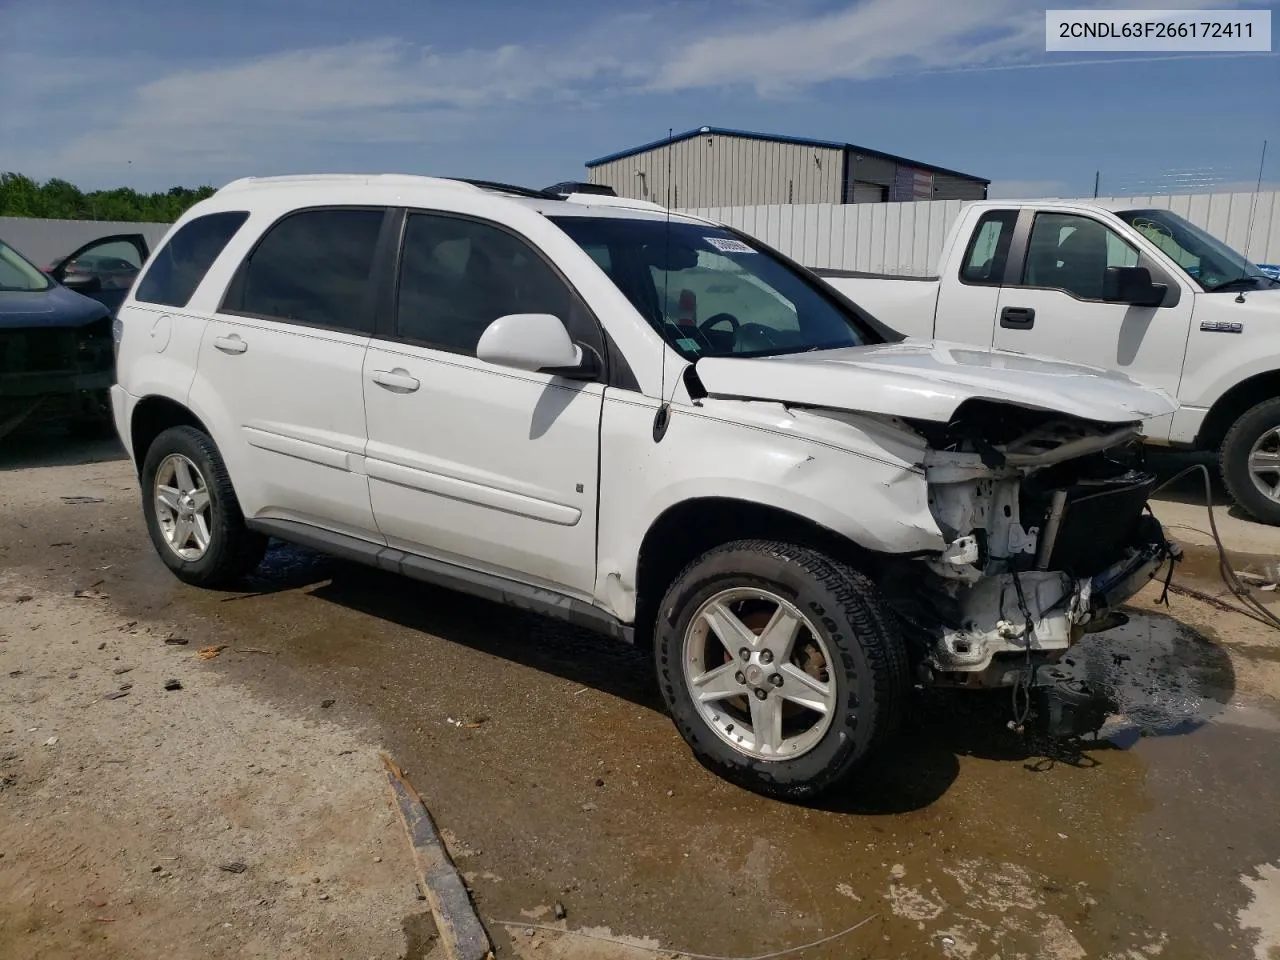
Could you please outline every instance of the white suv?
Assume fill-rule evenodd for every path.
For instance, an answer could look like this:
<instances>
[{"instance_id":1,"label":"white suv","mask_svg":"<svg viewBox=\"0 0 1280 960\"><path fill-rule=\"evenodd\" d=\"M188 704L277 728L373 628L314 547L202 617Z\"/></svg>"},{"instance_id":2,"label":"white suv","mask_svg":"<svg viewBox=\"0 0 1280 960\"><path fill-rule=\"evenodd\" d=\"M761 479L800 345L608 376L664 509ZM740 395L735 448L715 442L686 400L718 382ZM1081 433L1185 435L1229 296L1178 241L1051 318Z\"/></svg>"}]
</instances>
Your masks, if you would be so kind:
<instances>
[{"instance_id":1,"label":"white suv","mask_svg":"<svg viewBox=\"0 0 1280 960\"><path fill-rule=\"evenodd\" d=\"M257 566L270 536L571 621L652 648L662 693L681 732L702 763L745 787L788 800L808 798L839 782L894 730L912 685L1006 687L1044 698L1059 727L1085 716L1064 650L1140 588L1175 550L1143 508L1153 477L1124 464L1144 421L1176 409L1168 395L1111 372L965 346L903 341L805 269L743 234L703 220L608 196L566 195L423 177L381 175L250 179L233 182L177 221L118 314L114 420L140 474L147 525L156 549L180 580L204 586L231 582Z\"/></svg>"}]
</instances>

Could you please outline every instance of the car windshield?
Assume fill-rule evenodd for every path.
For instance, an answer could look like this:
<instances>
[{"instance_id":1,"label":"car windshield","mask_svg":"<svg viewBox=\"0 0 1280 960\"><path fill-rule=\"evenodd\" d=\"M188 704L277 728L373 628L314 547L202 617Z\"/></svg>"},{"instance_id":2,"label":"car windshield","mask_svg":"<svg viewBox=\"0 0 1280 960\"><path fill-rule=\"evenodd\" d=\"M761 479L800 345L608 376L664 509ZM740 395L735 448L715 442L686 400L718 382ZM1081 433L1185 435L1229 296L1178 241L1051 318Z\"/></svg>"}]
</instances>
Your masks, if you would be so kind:
<instances>
[{"instance_id":1,"label":"car windshield","mask_svg":"<svg viewBox=\"0 0 1280 960\"><path fill-rule=\"evenodd\" d=\"M773 256L725 230L707 225L632 218L567 216L550 218L591 256L630 301L676 351L690 361L705 356L761 356L862 345L882 341L868 324L815 283Z\"/></svg>"},{"instance_id":2,"label":"car windshield","mask_svg":"<svg viewBox=\"0 0 1280 960\"><path fill-rule=\"evenodd\" d=\"M0 292L37 292L47 290L51 285L51 280L35 266L28 261L10 246L0 240Z\"/></svg>"},{"instance_id":3,"label":"car windshield","mask_svg":"<svg viewBox=\"0 0 1280 960\"><path fill-rule=\"evenodd\" d=\"M1118 216L1147 238L1171 258L1207 292L1229 285L1235 286L1241 281L1256 281L1264 287L1272 283L1259 267L1213 236L1171 211L1159 209L1117 211Z\"/></svg>"}]
</instances>

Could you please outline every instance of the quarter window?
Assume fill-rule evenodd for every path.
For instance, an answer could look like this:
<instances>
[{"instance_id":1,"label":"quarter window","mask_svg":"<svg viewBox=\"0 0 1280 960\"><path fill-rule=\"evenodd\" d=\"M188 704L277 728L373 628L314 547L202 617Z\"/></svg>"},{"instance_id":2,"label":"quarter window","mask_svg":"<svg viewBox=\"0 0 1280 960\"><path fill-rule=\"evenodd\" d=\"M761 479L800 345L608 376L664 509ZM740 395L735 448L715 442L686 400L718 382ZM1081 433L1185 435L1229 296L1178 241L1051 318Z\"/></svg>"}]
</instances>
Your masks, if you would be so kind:
<instances>
[{"instance_id":1,"label":"quarter window","mask_svg":"<svg viewBox=\"0 0 1280 960\"><path fill-rule=\"evenodd\" d=\"M246 211L226 211L197 217L184 224L155 255L137 287L134 300L180 308L186 306L210 267L248 217Z\"/></svg>"},{"instance_id":2,"label":"quarter window","mask_svg":"<svg viewBox=\"0 0 1280 960\"><path fill-rule=\"evenodd\" d=\"M1022 285L1060 289L1082 299L1102 300L1104 296L1107 267L1137 266L1139 257L1138 251L1104 225L1090 218L1076 215L1040 213L1036 215L1030 238Z\"/></svg>"},{"instance_id":3,"label":"quarter window","mask_svg":"<svg viewBox=\"0 0 1280 960\"><path fill-rule=\"evenodd\" d=\"M359 333L373 332L373 303L371 277L384 211L379 209L338 209L307 210L291 214L271 227L238 269L223 305L223 311Z\"/></svg>"},{"instance_id":4,"label":"quarter window","mask_svg":"<svg viewBox=\"0 0 1280 960\"><path fill-rule=\"evenodd\" d=\"M585 312L564 280L525 241L493 225L463 218L428 214L411 214L405 227L396 310L396 336L451 352L473 356L482 333L495 320L510 313L552 313L566 324L572 337L593 342Z\"/></svg>"},{"instance_id":5,"label":"quarter window","mask_svg":"<svg viewBox=\"0 0 1280 960\"><path fill-rule=\"evenodd\" d=\"M972 236L961 269L960 278L965 284L999 286L1003 281L1011 240L1018 214L1013 210L989 211L981 217Z\"/></svg>"}]
</instances>

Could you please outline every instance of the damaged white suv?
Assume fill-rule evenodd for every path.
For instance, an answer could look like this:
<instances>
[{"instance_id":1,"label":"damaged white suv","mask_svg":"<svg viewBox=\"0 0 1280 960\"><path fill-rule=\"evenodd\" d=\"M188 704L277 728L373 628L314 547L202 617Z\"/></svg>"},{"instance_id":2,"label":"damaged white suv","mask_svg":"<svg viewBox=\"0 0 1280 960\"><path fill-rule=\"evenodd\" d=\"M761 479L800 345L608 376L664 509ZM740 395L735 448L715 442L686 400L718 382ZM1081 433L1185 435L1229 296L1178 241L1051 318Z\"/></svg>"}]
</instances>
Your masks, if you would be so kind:
<instances>
[{"instance_id":1,"label":"damaged white suv","mask_svg":"<svg viewBox=\"0 0 1280 960\"><path fill-rule=\"evenodd\" d=\"M1154 480L1127 460L1145 420L1174 412L1173 399L1112 372L956 345L902 341L812 274L750 238L708 222L607 196L529 191L489 184L389 175L237 180L189 211L171 230L117 316L116 425L139 470L146 521L157 551L179 579L197 585L224 585L254 569L271 536L578 623L652 648L662 693L685 740L708 768L755 791L792 800L811 797L845 779L861 759L892 735L912 685L1043 687L1064 674L1053 664L1083 632L1107 627L1109 614L1147 582L1175 549L1143 507Z\"/></svg>"}]
</instances>

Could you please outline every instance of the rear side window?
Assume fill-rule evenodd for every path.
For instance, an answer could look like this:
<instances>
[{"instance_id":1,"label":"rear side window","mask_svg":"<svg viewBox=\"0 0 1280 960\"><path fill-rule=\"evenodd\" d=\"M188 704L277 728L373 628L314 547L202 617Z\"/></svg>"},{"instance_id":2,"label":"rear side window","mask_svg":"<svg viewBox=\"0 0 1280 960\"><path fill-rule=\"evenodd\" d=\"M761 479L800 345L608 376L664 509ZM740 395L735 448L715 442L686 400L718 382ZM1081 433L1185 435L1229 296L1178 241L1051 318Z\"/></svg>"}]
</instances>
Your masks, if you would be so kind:
<instances>
[{"instance_id":1,"label":"rear side window","mask_svg":"<svg viewBox=\"0 0 1280 960\"><path fill-rule=\"evenodd\" d=\"M999 286L1003 279L1012 237L1018 214L1014 210L989 211L981 217L972 236L961 268L960 279L966 284Z\"/></svg>"},{"instance_id":2,"label":"rear side window","mask_svg":"<svg viewBox=\"0 0 1280 960\"><path fill-rule=\"evenodd\" d=\"M154 257L137 287L134 300L174 307L185 307L212 264L248 217L247 211L227 211L197 217L184 224Z\"/></svg>"},{"instance_id":3,"label":"rear side window","mask_svg":"<svg viewBox=\"0 0 1280 960\"><path fill-rule=\"evenodd\" d=\"M384 209L325 208L292 213L272 226L241 264L229 288L222 311L346 331L371 333L373 329L373 302L371 278Z\"/></svg>"}]
</instances>

